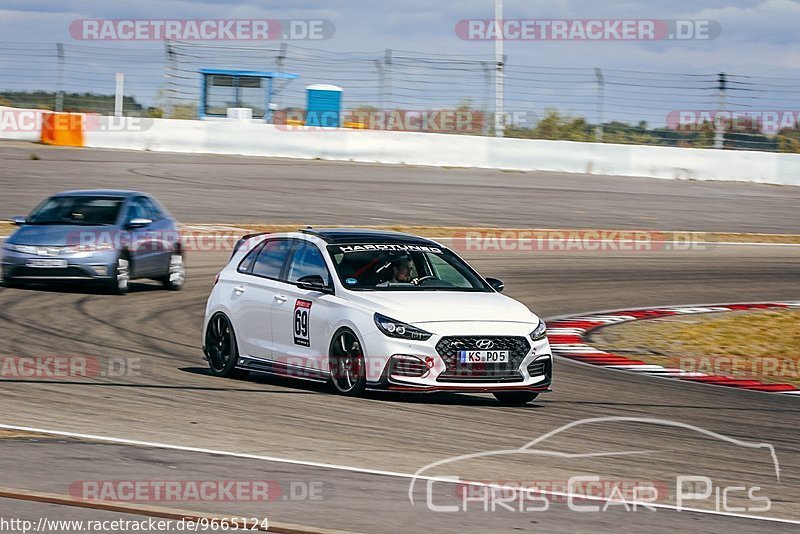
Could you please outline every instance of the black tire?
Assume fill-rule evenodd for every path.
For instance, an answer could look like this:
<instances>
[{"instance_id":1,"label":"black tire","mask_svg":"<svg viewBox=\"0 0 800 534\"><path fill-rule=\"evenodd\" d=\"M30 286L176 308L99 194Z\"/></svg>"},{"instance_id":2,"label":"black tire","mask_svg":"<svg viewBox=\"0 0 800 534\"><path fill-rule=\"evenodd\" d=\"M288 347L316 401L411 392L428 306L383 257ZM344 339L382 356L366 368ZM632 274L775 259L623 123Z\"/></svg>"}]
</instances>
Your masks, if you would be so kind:
<instances>
[{"instance_id":1,"label":"black tire","mask_svg":"<svg viewBox=\"0 0 800 534\"><path fill-rule=\"evenodd\" d=\"M131 261L127 254L122 254L115 263L112 269L111 277L107 283L107 289L109 293L116 295L124 295L128 293L130 288Z\"/></svg>"},{"instance_id":2,"label":"black tire","mask_svg":"<svg viewBox=\"0 0 800 534\"><path fill-rule=\"evenodd\" d=\"M366 370L363 346L353 331L343 327L335 333L332 339L329 351L329 369L331 373L330 383L334 391L341 395L351 397L361 396L366 388Z\"/></svg>"},{"instance_id":3,"label":"black tire","mask_svg":"<svg viewBox=\"0 0 800 534\"><path fill-rule=\"evenodd\" d=\"M538 392L522 391L509 391L507 392L497 392L493 394L501 405L510 406L521 406L533 401L538 397Z\"/></svg>"},{"instance_id":4,"label":"black tire","mask_svg":"<svg viewBox=\"0 0 800 534\"><path fill-rule=\"evenodd\" d=\"M213 375L226 378L242 378L248 375L247 371L236 369L238 358L238 350L235 333L229 319L222 313L216 313L209 321L205 335L205 348L210 370Z\"/></svg>"},{"instance_id":5,"label":"black tire","mask_svg":"<svg viewBox=\"0 0 800 534\"><path fill-rule=\"evenodd\" d=\"M168 274L163 278L161 280L163 287L168 290L177 291L181 290L185 284L186 276L186 272L183 253L178 249L171 254L170 258Z\"/></svg>"}]
</instances>

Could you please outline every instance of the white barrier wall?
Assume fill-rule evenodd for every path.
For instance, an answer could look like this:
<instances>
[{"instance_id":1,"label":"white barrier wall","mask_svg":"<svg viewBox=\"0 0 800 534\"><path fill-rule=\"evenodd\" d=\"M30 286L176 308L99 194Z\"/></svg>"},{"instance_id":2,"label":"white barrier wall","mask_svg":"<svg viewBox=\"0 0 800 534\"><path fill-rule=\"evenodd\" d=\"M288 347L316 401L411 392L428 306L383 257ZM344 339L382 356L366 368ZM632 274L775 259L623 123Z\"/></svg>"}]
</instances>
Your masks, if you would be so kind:
<instances>
[{"instance_id":1,"label":"white barrier wall","mask_svg":"<svg viewBox=\"0 0 800 534\"><path fill-rule=\"evenodd\" d=\"M218 121L143 119L102 117L98 126L85 132L85 145L90 147L196 153L233 154L257 156L336 160L377 163L489 168L528 171L538 170L599 175L634 176L668 179L727 180L800 186L800 154L783 154L763 152L718 150L515 139L458 135L342 129L285 128L267 124L236 121Z\"/></svg>"},{"instance_id":2,"label":"white barrier wall","mask_svg":"<svg viewBox=\"0 0 800 534\"><path fill-rule=\"evenodd\" d=\"M42 110L26 109L0 106L0 139L18 140L25 141L40 141L42 122Z\"/></svg>"}]
</instances>

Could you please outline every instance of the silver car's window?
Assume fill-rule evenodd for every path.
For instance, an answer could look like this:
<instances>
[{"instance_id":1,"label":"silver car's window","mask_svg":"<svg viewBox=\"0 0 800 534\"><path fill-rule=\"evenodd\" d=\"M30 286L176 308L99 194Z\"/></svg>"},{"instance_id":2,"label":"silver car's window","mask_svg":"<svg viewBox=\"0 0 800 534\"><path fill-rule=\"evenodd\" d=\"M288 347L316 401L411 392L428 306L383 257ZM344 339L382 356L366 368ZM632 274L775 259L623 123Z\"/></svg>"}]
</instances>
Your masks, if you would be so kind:
<instances>
[{"instance_id":1,"label":"silver car's window","mask_svg":"<svg viewBox=\"0 0 800 534\"><path fill-rule=\"evenodd\" d=\"M127 221L139 218L150 218L148 212L145 207L142 203L139 198L135 198L130 201L128 208L127 217Z\"/></svg>"},{"instance_id":2,"label":"silver car's window","mask_svg":"<svg viewBox=\"0 0 800 534\"><path fill-rule=\"evenodd\" d=\"M112 225L116 223L124 200L119 197L73 196L61 196L59 197L52 197L46 200L33 210L27 219L27 224L66 224L89 225Z\"/></svg>"},{"instance_id":3,"label":"silver car's window","mask_svg":"<svg viewBox=\"0 0 800 534\"><path fill-rule=\"evenodd\" d=\"M140 197L139 199L147 214L146 217L154 221L158 221L163 217L159 209L152 200L146 197Z\"/></svg>"}]
</instances>

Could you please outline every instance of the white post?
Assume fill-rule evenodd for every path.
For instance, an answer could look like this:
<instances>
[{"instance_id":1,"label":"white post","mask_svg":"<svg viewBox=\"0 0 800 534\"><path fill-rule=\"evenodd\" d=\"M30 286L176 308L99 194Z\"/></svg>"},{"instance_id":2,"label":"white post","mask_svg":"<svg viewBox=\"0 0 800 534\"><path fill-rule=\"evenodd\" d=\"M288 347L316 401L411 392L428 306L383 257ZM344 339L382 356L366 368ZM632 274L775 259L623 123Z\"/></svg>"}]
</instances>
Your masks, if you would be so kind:
<instances>
[{"instance_id":1,"label":"white post","mask_svg":"<svg viewBox=\"0 0 800 534\"><path fill-rule=\"evenodd\" d=\"M603 118L604 100L604 77L601 68L595 68L595 72L598 92L597 97L597 124L595 130L596 143L597 141L599 143L603 141L603 124L604 116Z\"/></svg>"},{"instance_id":2,"label":"white post","mask_svg":"<svg viewBox=\"0 0 800 534\"><path fill-rule=\"evenodd\" d=\"M114 117L123 117L123 104L124 82L124 73L116 73L116 85L115 96Z\"/></svg>"},{"instance_id":3,"label":"white post","mask_svg":"<svg viewBox=\"0 0 800 534\"><path fill-rule=\"evenodd\" d=\"M495 135L498 137L504 137L504 73L503 22L503 7L502 0L495 0L495 19L496 29L495 36L495 63L496 67L495 76Z\"/></svg>"},{"instance_id":4,"label":"white post","mask_svg":"<svg viewBox=\"0 0 800 534\"><path fill-rule=\"evenodd\" d=\"M724 149L724 143L725 125L721 118L725 106L726 86L726 73L718 73L718 112L714 122L715 133L714 148L717 149Z\"/></svg>"}]
</instances>

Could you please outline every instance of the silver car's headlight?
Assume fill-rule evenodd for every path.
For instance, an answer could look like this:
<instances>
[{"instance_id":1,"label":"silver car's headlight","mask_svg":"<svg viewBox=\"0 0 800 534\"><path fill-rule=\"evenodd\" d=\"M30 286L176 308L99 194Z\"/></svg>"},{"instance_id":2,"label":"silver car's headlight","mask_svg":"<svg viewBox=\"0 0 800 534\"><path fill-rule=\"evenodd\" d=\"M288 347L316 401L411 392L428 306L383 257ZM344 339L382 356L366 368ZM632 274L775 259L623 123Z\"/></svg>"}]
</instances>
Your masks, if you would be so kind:
<instances>
[{"instance_id":1,"label":"silver car's headlight","mask_svg":"<svg viewBox=\"0 0 800 534\"><path fill-rule=\"evenodd\" d=\"M34 246L24 245L19 245L6 243L3 247L7 250L27 254L36 254L38 248Z\"/></svg>"},{"instance_id":2,"label":"silver car's headlight","mask_svg":"<svg viewBox=\"0 0 800 534\"><path fill-rule=\"evenodd\" d=\"M545 338L547 332L546 328L546 324L540 319L538 324L536 328L530 333L530 336L533 341L539 341Z\"/></svg>"},{"instance_id":3,"label":"silver car's headlight","mask_svg":"<svg viewBox=\"0 0 800 534\"><path fill-rule=\"evenodd\" d=\"M386 336L396 338L411 340L418 340L423 341L429 339L433 334L405 323L387 317L375 312L374 321L377 326Z\"/></svg>"}]
</instances>

